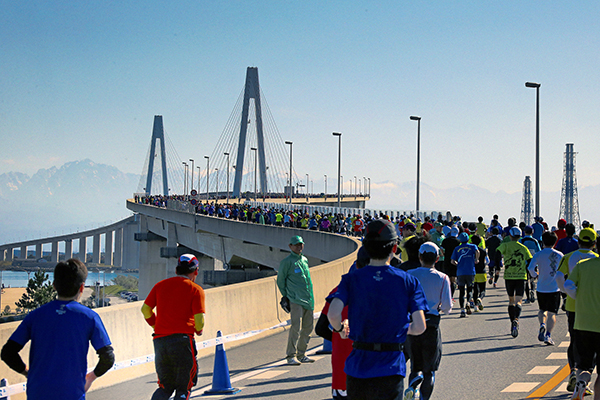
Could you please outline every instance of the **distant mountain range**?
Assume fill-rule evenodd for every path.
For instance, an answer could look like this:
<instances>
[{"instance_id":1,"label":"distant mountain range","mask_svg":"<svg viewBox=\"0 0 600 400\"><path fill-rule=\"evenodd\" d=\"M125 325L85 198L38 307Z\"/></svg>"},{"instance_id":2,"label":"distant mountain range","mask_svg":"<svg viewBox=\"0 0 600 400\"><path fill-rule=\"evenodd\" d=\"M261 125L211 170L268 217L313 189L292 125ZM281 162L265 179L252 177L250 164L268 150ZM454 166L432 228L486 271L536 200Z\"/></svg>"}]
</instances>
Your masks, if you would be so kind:
<instances>
[{"instance_id":1,"label":"distant mountain range","mask_svg":"<svg viewBox=\"0 0 600 400\"><path fill-rule=\"evenodd\" d=\"M99 164L88 159L66 163L58 168L41 169L32 176L18 172L0 174L0 244L70 233L94 228L117 221L130 215L125 205L126 198L131 198L138 186L140 175L123 173L113 166ZM502 223L512 216L520 218L521 193L493 192L475 185L436 189L422 182L420 193L421 210L449 211L454 215L460 215L465 220L474 221L481 214L488 223L493 214L498 214ZM412 210L415 206L415 182L398 183L393 181L375 182L371 186L371 200L366 204L369 209L398 210ZM600 197L600 185L579 188L579 203L582 220L586 218L600 227L600 210L594 207L594 200ZM541 192L542 215L550 225L556 224L560 206L560 192Z\"/></svg>"},{"instance_id":2,"label":"distant mountain range","mask_svg":"<svg viewBox=\"0 0 600 400\"><path fill-rule=\"evenodd\" d=\"M113 166L97 164L88 159L66 163L58 168L41 169L31 177L26 174L18 172L11 172L0 175L0 243L4 243L56 235L94 228L127 217L130 213L125 206L125 199L131 198L138 185L140 175L123 173Z\"/></svg>"}]
</instances>

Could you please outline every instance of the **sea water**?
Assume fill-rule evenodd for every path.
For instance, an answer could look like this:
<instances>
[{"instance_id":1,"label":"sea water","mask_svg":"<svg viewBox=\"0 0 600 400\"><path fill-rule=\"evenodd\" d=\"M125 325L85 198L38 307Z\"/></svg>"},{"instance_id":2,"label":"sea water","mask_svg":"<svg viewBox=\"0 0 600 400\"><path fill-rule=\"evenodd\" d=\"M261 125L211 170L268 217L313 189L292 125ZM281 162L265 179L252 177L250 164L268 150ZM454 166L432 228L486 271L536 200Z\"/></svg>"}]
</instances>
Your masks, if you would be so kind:
<instances>
[{"instance_id":1,"label":"sea water","mask_svg":"<svg viewBox=\"0 0 600 400\"><path fill-rule=\"evenodd\" d=\"M2 271L1 275L2 279L2 285L5 287L27 287L29 279L34 277L35 272L30 272L28 277L28 272L22 271ZM102 286L106 285L107 286L112 284L112 280L117 276L132 276L139 279L139 273L123 273L88 271L88 276L85 285L88 286L95 286L97 281ZM46 272L50 284L53 280L53 272Z\"/></svg>"}]
</instances>

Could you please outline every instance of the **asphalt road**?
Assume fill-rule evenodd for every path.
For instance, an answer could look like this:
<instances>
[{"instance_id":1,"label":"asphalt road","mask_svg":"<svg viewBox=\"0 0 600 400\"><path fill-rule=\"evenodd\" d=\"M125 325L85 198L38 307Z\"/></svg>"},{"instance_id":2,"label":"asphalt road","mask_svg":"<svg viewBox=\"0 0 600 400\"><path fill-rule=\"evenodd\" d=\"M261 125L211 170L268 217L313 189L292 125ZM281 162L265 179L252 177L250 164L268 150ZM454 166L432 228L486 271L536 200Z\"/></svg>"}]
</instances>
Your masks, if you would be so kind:
<instances>
[{"instance_id":1,"label":"asphalt road","mask_svg":"<svg viewBox=\"0 0 600 400\"><path fill-rule=\"evenodd\" d=\"M568 399L570 395L564 389L565 384L563 368L566 364L566 346L568 342L565 313L560 311L553 337L557 346L547 346L538 341L537 303L524 305L519 336L512 339L507 311L507 299L504 288L499 286L496 290L488 288L487 296L484 300L485 310L460 319L458 309L442 319L443 356L432 399L455 400L495 399L510 400L530 398L559 399ZM330 399L331 368L329 355L315 356L316 362L291 368L283 363L287 332L283 332L233 349L226 349L232 386L241 389L240 393L224 396L203 396L204 391L211 387L214 357L205 357L199 361L199 381L191 398L274 399ZM152 374L119 385L90 392L86 398L92 400L125 399L135 400L150 399L156 387L156 376ZM314 335L309 346L314 351L319 350L322 340Z\"/></svg>"}]
</instances>

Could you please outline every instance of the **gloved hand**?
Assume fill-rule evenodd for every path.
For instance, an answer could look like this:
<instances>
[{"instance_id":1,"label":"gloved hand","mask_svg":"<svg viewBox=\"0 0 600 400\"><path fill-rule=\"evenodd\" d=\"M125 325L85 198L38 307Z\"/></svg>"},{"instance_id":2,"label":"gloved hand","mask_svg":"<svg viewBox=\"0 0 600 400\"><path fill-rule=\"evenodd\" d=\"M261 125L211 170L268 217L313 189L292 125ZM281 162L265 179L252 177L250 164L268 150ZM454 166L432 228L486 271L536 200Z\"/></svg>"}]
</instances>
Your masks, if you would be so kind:
<instances>
[{"instance_id":1,"label":"gloved hand","mask_svg":"<svg viewBox=\"0 0 600 400\"><path fill-rule=\"evenodd\" d=\"M290 304L289 299L285 296L284 295L281 299L280 304L282 308L286 313L290 313Z\"/></svg>"}]
</instances>

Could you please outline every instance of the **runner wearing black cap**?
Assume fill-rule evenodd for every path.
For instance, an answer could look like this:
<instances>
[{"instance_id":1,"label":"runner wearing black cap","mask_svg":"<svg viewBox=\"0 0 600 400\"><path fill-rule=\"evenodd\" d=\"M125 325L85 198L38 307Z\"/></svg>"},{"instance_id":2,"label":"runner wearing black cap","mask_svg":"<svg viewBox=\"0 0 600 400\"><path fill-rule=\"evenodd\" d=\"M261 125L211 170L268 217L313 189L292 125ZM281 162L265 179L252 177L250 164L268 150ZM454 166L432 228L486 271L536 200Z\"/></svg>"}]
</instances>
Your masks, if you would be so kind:
<instances>
[{"instance_id":1,"label":"runner wearing black cap","mask_svg":"<svg viewBox=\"0 0 600 400\"><path fill-rule=\"evenodd\" d=\"M400 269L390 266L389 262L397 247L397 235L394 225L386 220L374 220L367 225L363 245L371 258L369 265L343 276L329 308L328 317L333 330L345 338L346 332L343 328L341 315L344 305L348 305L348 320L351 327L349 336L354 342L352 352L346 361L345 367L347 382L348 397L354 400L369 399L396 399L403 394L403 380L406 373L406 365L403 349L407 334L420 335L425 331L426 326L424 313L429 311L424 292L418 280Z\"/></svg>"}]
</instances>

